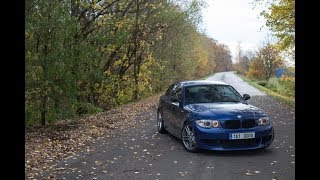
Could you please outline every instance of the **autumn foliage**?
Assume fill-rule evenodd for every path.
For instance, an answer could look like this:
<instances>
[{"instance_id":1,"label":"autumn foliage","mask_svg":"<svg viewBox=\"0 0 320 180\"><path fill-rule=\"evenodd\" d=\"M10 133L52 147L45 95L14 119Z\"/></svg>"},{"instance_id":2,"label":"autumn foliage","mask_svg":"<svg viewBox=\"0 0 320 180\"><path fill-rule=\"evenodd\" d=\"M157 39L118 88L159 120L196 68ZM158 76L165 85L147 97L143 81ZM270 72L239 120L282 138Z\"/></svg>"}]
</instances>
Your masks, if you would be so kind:
<instances>
[{"instance_id":1,"label":"autumn foliage","mask_svg":"<svg viewBox=\"0 0 320 180\"><path fill-rule=\"evenodd\" d=\"M248 78L257 79L263 79L268 80L273 76L275 75L275 70L280 67L283 67L284 63L283 60L280 55L280 51L273 45L271 44L267 44L259 49L256 57L251 62L249 70L246 75Z\"/></svg>"},{"instance_id":2,"label":"autumn foliage","mask_svg":"<svg viewBox=\"0 0 320 180\"><path fill-rule=\"evenodd\" d=\"M99 112L146 97L158 92L163 92L170 83L179 80L199 78L220 70L231 70L231 61L230 52L226 46L222 45L198 31L198 25L201 21L201 15L200 10L205 6L201 0L188 1L180 0L174 2L165 0L154 1L136 0L120 0L92 1L80 0L62 1L58 0L40 1L31 0L26 2L25 9L26 14L25 39L26 82L25 95L25 116L27 125L44 124L53 122L59 119L64 119Z\"/></svg>"}]
</instances>

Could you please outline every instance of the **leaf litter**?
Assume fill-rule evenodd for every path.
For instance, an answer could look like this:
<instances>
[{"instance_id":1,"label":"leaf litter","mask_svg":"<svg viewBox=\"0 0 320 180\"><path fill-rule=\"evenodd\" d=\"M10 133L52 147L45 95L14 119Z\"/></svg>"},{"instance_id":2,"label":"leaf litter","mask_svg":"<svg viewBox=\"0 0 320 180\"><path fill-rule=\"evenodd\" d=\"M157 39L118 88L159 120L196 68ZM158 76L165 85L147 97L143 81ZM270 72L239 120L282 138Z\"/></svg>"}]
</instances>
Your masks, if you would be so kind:
<instances>
[{"instance_id":1,"label":"leaf litter","mask_svg":"<svg viewBox=\"0 0 320 180\"><path fill-rule=\"evenodd\" d=\"M47 125L44 127L36 127L27 129L25 136L25 171L27 179L35 179L46 171L56 170L61 171L63 167L56 167L56 161L60 159L77 158L75 156L78 151L85 149L89 153L95 150L85 144L94 143L102 137L111 138L115 137L114 133L114 129L119 129L125 132L129 132L128 126L133 127L137 124L136 118L140 112L146 112L153 111L157 105L160 95L155 96L152 96L140 101L131 103L105 112L98 113L94 115L84 117L80 117L76 120L62 120L52 124ZM96 162L96 164L100 164L100 162ZM133 149L133 146L128 148Z\"/></svg>"}]
</instances>

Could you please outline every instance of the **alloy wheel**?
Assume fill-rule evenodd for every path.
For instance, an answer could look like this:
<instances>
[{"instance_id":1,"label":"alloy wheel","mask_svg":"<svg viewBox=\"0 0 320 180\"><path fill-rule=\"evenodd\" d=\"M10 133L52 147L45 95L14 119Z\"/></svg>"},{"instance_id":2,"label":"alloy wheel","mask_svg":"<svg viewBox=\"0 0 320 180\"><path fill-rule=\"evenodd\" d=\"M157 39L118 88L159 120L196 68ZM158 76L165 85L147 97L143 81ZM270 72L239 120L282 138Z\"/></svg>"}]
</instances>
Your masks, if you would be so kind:
<instances>
[{"instance_id":1,"label":"alloy wheel","mask_svg":"<svg viewBox=\"0 0 320 180\"><path fill-rule=\"evenodd\" d=\"M182 134L182 141L184 145L187 150L192 151L196 149L196 144L197 146L195 139L195 135L194 130L192 126L188 124L186 124L183 129Z\"/></svg>"}]
</instances>

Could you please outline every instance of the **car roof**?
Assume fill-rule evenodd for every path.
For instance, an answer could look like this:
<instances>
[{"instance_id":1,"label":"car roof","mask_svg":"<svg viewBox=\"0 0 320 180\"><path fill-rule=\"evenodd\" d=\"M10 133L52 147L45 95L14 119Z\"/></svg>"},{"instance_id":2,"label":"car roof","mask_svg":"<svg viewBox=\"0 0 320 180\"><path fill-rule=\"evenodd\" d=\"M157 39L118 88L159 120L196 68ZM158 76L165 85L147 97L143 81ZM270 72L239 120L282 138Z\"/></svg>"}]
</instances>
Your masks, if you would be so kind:
<instances>
[{"instance_id":1,"label":"car roof","mask_svg":"<svg viewBox=\"0 0 320 180\"><path fill-rule=\"evenodd\" d=\"M177 83L179 83L183 86L187 86L200 85L228 85L227 83L220 81L203 80L191 80L189 81L181 81Z\"/></svg>"}]
</instances>

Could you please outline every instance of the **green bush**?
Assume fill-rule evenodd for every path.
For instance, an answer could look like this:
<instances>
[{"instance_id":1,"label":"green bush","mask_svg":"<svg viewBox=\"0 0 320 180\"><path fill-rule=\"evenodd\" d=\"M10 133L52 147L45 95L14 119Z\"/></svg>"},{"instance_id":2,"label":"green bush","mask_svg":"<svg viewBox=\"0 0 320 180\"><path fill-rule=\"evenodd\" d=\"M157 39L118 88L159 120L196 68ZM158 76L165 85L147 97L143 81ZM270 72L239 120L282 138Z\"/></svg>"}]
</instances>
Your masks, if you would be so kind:
<instances>
[{"instance_id":1,"label":"green bush","mask_svg":"<svg viewBox=\"0 0 320 180\"><path fill-rule=\"evenodd\" d=\"M275 77L271 77L273 78L270 78L266 86L264 86L271 90L276 92L284 96L290 97L294 97L295 89L294 82L295 81L291 79L293 78L288 78L282 77L279 79Z\"/></svg>"},{"instance_id":2,"label":"green bush","mask_svg":"<svg viewBox=\"0 0 320 180\"><path fill-rule=\"evenodd\" d=\"M295 95L295 77L293 76L287 76L286 75L282 76L279 80L279 82L284 88L285 86L286 94L287 96L294 97Z\"/></svg>"},{"instance_id":3,"label":"green bush","mask_svg":"<svg viewBox=\"0 0 320 180\"><path fill-rule=\"evenodd\" d=\"M93 105L94 104L88 103L80 103L76 109L77 115L82 116L88 114L92 114L96 113L101 112L104 110L100 108Z\"/></svg>"},{"instance_id":4,"label":"green bush","mask_svg":"<svg viewBox=\"0 0 320 180\"><path fill-rule=\"evenodd\" d=\"M277 79L272 78L271 81L272 82L267 84L269 87L269 88L266 87L264 87L258 84L256 81L248 79L242 76L243 80L244 80L249 83L249 84L266 93L286 103L292 107L295 107L295 101L294 97L289 97L281 94L271 89L268 89L270 88L272 88L276 87L277 81Z\"/></svg>"},{"instance_id":5,"label":"green bush","mask_svg":"<svg viewBox=\"0 0 320 180\"><path fill-rule=\"evenodd\" d=\"M40 113L38 109L37 108L30 105L26 105L25 108L25 123L26 127L33 126L31 125L36 125L40 124Z\"/></svg>"},{"instance_id":6,"label":"green bush","mask_svg":"<svg viewBox=\"0 0 320 180\"><path fill-rule=\"evenodd\" d=\"M265 81L260 81L256 83L262 86L266 86L267 84L267 82Z\"/></svg>"},{"instance_id":7,"label":"green bush","mask_svg":"<svg viewBox=\"0 0 320 180\"><path fill-rule=\"evenodd\" d=\"M104 111L103 110L103 109L97 107L90 103L77 103L71 106L73 107L71 108L61 106L57 108L48 108L47 111L46 120L48 124L50 124L63 119L71 119L80 116L93 114ZM31 127L36 126L40 124L41 116L39 109L30 105L26 105L25 110L25 123L26 127Z\"/></svg>"}]
</instances>

